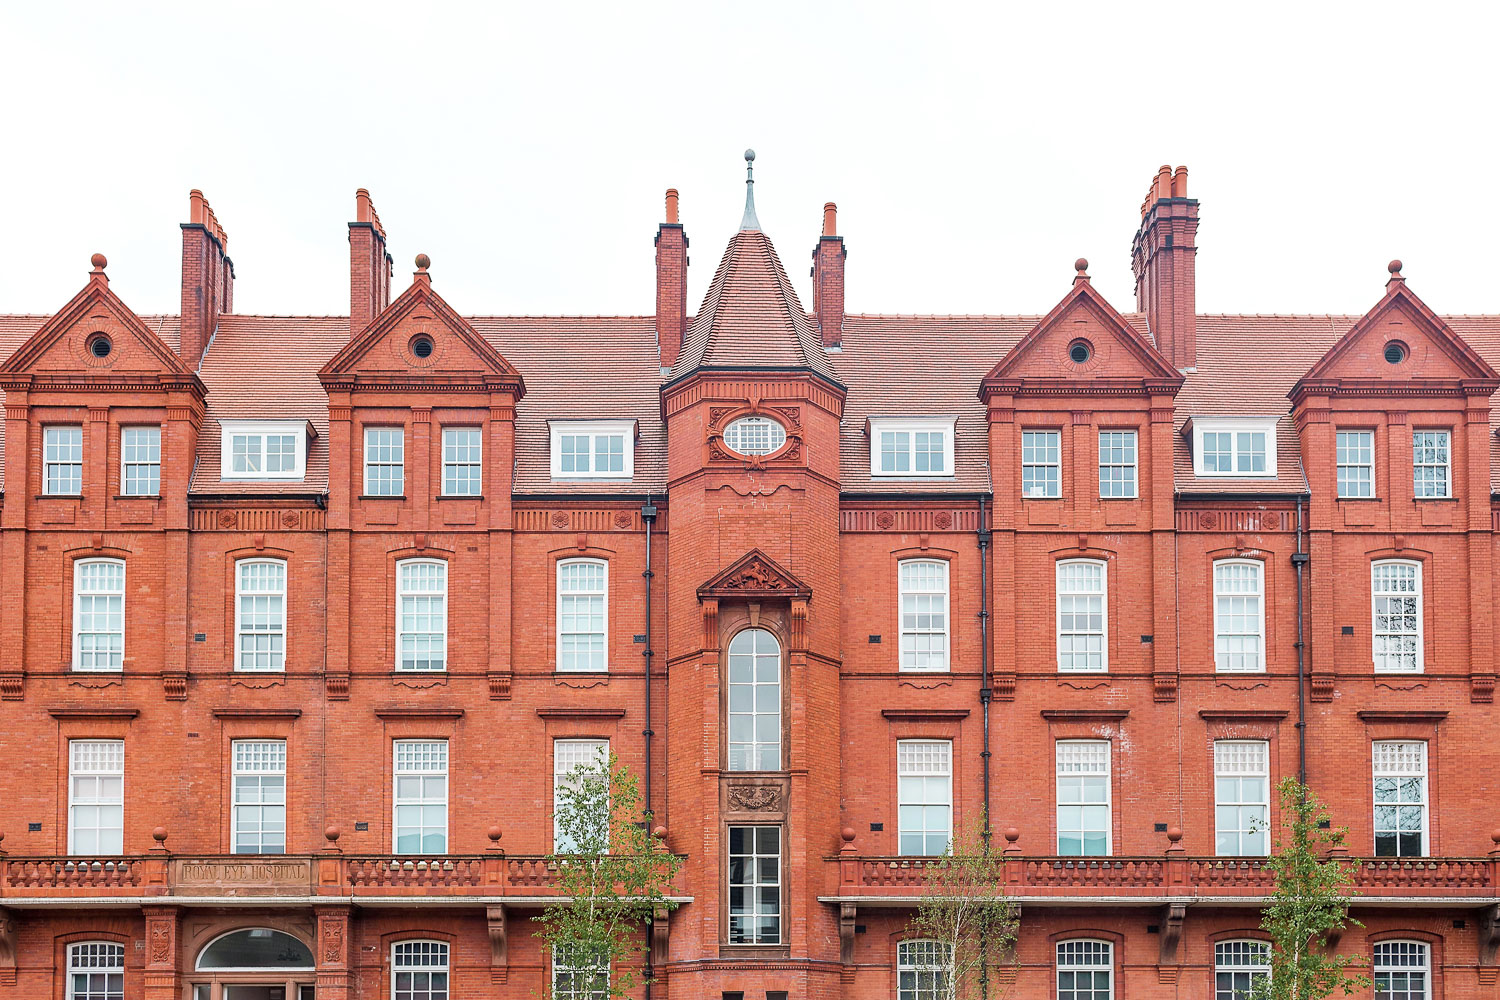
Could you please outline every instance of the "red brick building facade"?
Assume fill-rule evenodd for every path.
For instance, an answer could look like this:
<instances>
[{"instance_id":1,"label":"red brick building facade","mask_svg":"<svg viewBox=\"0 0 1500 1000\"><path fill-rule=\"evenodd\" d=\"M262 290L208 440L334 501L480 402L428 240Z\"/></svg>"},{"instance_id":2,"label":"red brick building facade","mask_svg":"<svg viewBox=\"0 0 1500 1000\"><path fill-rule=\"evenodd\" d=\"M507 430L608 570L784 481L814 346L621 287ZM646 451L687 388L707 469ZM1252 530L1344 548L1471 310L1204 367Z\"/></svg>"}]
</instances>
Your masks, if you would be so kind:
<instances>
[{"instance_id":1,"label":"red brick building facade","mask_svg":"<svg viewBox=\"0 0 1500 1000\"><path fill-rule=\"evenodd\" d=\"M1182 168L1152 180L1132 249L1138 302L1124 314L1093 289L1083 260L1047 316L909 317L845 312L845 249L831 203L812 254L813 308L805 311L750 203L696 314L686 299L687 241L673 190L656 241L656 317L465 317L438 294L426 260L395 300L383 226L363 190L350 226L350 317L239 316L225 232L197 191L183 227L181 313L141 317L109 285L104 257L55 316L0 316L4 491L0 517L0 733L0 997L177 1000L411 1000L534 996L556 973L529 920L550 897L554 775L606 744L639 775L670 848L684 857L676 911L650 929L654 998L930 998L922 951L905 932L926 859L984 820L1023 915L1016 965L997 973L997 993L1062 1000L1218 997L1257 974L1267 825L1280 822L1273 784L1301 769L1349 835L1361 920L1340 941L1401 999L1499 997L1500 837L1493 811L1496 558L1500 317L1438 316L1408 286L1397 261L1365 316L1207 316L1193 309L1198 216Z\"/></svg>"}]
</instances>

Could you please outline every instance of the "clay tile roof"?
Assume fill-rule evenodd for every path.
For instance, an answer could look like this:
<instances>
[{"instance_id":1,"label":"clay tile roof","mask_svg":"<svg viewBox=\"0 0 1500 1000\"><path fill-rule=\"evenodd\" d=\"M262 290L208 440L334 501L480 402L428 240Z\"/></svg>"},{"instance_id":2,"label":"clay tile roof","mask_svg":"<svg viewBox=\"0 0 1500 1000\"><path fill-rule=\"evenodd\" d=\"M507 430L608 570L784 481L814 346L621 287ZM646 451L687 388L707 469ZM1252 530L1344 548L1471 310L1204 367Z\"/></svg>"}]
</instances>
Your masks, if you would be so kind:
<instances>
[{"instance_id":1,"label":"clay tile roof","mask_svg":"<svg viewBox=\"0 0 1500 1000\"><path fill-rule=\"evenodd\" d=\"M759 229L738 231L727 247L699 311L689 327L679 359L670 376L678 378L700 368L781 368L808 369L835 383L842 384L814 326L805 313L769 238Z\"/></svg>"},{"instance_id":2,"label":"clay tile roof","mask_svg":"<svg viewBox=\"0 0 1500 1000\"><path fill-rule=\"evenodd\" d=\"M51 315L0 315L0 364L2 364L49 320ZM145 315L138 318L160 337L174 351L180 350L180 325L177 316ZM0 419L0 492L4 491L4 421ZM0 400L5 396L0 390Z\"/></svg>"},{"instance_id":3,"label":"clay tile roof","mask_svg":"<svg viewBox=\"0 0 1500 1000\"><path fill-rule=\"evenodd\" d=\"M206 418L200 434L196 465L190 490L196 494L294 494L323 493L328 491L328 401L317 372L349 341L349 320L343 317L284 317L223 314L198 371L207 389ZM305 478L301 481L221 481L220 420L304 420L310 422L318 434L308 445Z\"/></svg>"}]
</instances>

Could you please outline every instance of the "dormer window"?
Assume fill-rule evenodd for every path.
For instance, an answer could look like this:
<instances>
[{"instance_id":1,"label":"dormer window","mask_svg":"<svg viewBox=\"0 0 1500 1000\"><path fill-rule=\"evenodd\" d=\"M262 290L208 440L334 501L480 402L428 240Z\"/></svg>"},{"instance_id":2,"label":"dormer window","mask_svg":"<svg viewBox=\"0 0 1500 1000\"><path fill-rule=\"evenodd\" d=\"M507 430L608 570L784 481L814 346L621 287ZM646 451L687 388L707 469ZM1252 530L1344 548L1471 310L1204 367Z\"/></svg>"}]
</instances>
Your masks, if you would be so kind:
<instances>
[{"instance_id":1,"label":"dormer window","mask_svg":"<svg viewBox=\"0 0 1500 1000\"><path fill-rule=\"evenodd\" d=\"M736 454L750 456L770 454L778 450L786 443L785 427L770 418L758 416L745 416L731 422L725 429L723 437L724 445Z\"/></svg>"},{"instance_id":2,"label":"dormer window","mask_svg":"<svg viewBox=\"0 0 1500 1000\"><path fill-rule=\"evenodd\" d=\"M950 477L954 475L954 438L955 416L934 417L871 417L869 423L872 477L913 478Z\"/></svg>"},{"instance_id":3,"label":"dormer window","mask_svg":"<svg viewBox=\"0 0 1500 1000\"><path fill-rule=\"evenodd\" d=\"M550 422L551 438L551 475L554 480L589 479L629 479L633 478L635 425L633 421L554 421Z\"/></svg>"},{"instance_id":4,"label":"dormer window","mask_svg":"<svg viewBox=\"0 0 1500 1000\"><path fill-rule=\"evenodd\" d=\"M1276 417L1244 417L1240 418L1206 419L1195 418L1192 422L1192 441L1195 475L1203 477L1268 478L1277 475L1276 454Z\"/></svg>"},{"instance_id":5,"label":"dormer window","mask_svg":"<svg viewBox=\"0 0 1500 1000\"><path fill-rule=\"evenodd\" d=\"M307 443L310 428L306 421L220 421L222 434L221 449L221 480L301 480L305 474Z\"/></svg>"}]
</instances>

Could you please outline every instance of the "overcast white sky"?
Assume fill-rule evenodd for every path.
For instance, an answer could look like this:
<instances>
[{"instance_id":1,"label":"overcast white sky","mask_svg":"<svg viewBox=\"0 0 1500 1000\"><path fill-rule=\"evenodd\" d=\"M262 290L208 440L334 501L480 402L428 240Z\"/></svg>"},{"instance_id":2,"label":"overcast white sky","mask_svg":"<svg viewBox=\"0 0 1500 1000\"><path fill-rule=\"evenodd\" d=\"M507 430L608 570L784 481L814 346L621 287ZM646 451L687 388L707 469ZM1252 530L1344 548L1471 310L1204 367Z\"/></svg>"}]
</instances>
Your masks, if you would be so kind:
<instances>
[{"instance_id":1,"label":"overcast white sky","mask_svg":"<svg viewBox=\"0 0 1500 1000\"><path fill-rule=\"evenodd\" d=\"M1044 313L1067 289L1075 256L1089 257L1096 284L1121 310L1134 305L1128 253L1145 187L1160 163L1186 164L1200 208L1199 312L1362 312L1382 294L1387 259L1403 257L1411 287L1439 312L1500 312L1500 198L1494 101L1500 5L1086 3L891 5L741 1L691 4L247 5L9 4L0 16L0 312L53 312L81 287L92 251L107 253L113 286L137 312L178 311L180 232L190 187L203 188L230 236L237 313L347 313L347 231L357 186L368 186L390 237L400 292L417 251L432 255L435 287L462 313L650 314L654 307L653 240L667 186L678 186L691 247L690 298L695 309L742 211L744 147L756 148L758 214L805 302L823 201L836 200L847 245L849 312Z\"/></svg>"}]
</instances>

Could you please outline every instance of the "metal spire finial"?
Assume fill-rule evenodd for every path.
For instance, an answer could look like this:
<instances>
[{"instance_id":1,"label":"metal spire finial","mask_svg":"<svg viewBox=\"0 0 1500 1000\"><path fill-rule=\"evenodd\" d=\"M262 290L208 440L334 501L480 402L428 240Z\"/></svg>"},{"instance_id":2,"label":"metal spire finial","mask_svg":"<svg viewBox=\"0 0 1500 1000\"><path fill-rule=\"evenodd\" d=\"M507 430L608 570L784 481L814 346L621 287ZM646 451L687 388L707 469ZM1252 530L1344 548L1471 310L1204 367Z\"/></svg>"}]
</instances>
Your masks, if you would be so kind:
<instances>
[{"instance_id":1,"label":"metal spire finial","mask_svg":"<svg viewBox=\"0 0 1500 1000\"><path fill-rule=\"evenodd\" d=\"M747 149L744 154L747 165L747 190L744 216L740 227L741 231L757 231L761 228L755 211L753 189L754 182L753 175L753 162L756 156L754 149Z\"/></svg>"}]
</instances>

